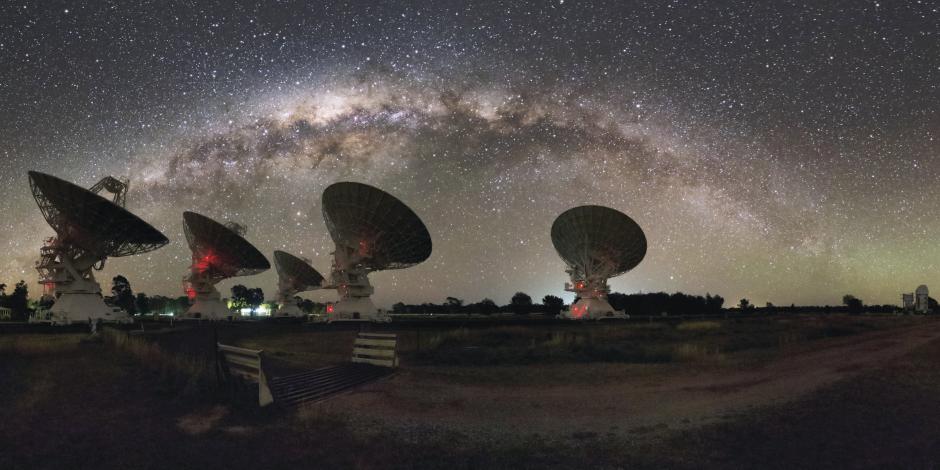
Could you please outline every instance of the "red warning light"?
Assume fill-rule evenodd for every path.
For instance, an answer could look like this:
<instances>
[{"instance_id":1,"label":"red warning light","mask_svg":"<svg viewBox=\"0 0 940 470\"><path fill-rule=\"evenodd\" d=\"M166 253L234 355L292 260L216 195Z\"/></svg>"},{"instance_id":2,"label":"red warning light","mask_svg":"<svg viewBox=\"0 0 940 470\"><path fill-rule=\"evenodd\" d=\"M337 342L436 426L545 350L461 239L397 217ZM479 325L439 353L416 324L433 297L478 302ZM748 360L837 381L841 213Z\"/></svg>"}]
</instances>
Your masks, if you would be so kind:
<instances>
[{"instance_id":1,"label":"red warning light","mask_svg":"<svg viewBox=\"0 0 940 470\"><path fill-rule=\"evenodd\" d=\"M200 258L195 262L195 267L198 273L204 273L209 270L212 265L217 261L217 257L211 252L206 254Z\"/></svg>"},{"instance_id":2,"label":"red warning light","mask_svg":"<svg viewBox=\"0 0 940 470\"><path fill-rule=\"evenodd\" d=\"M581 318L586 312L586 307L582 307L575 305L571 307L572 315L575 318Z\"/></svg>"},{"instance_id":3,"label":"red warning light","mask_svg":"<svg viewBox=\"0 0 940 470\"><path fill-rule=\"evenodd\" d=\"M334 312L334 308L333 304L328 304L326 308L326 312L330 314Z\"/></svg>"},{"instance_id":4,"label":"red warning light","mask_svg":"<svg viewBox=\"0 0 940 470\"><path fill-rule=\"evenodd\" d=\"M360 240L359 243L359 255L362 256L367 256L369 252L369 247L368 243L364 240Z\"/></svg>"}]
</instances>

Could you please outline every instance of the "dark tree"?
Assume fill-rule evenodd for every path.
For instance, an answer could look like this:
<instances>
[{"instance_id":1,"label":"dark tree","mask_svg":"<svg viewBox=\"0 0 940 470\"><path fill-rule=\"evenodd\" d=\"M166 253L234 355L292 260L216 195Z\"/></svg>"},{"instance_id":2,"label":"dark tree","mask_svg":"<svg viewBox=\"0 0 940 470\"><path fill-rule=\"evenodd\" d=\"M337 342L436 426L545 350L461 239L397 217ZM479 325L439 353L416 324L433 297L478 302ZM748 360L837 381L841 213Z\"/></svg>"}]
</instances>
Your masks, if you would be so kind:
<instances>
[{"instance_id":1,"label":"dark tree","mask_svg":"<svg viewBox=\"0 0 940 470\"><path fill-rule=\"evenodd\" d=\"M720 314L724 303L724 298L719 295L712 296L707 292L705 299L705 312L709 314Z\"/></svg>"},{"instance_id":2,"label":"dark tree","mask_svg":"<svg viewBox=\"0 0 940 470\"><path fill-rule=\"evenodd\" d=\"M477 311L484 315L490 315L497 312L499 308L496 303L492 300L488 298L485 298L475 305Z\"/></svg>"},{"instance_id":3,"label":"dark tree","mask_svg":"<svg viewBox=\"0 0 940 470\"><path fill-rule=\"evenodd\" d=\"M742 311L747 311L753 308L753 307L748 299L744 298L742 298L739 302L739 309Z\"/></svg>"},{"instance_id":4,"label":"dark tree","mask_svg":"<svg viewBox=\"0 0 940 470\"><path fill-rule=\"evenodd\" d=\"M532 298L528 295L522 292L518 292L511 297L510 307L511 311L516 314L526 314L531 312L533 303L532 302Z\"/></svg>"},{"instance_id":5,"label":"dark tree","mask_svg":"<svg viewBox=\"0 0 940 470\"><path fill-rule=\"evenodd\" d=\"M12 311L12 318L16 321L24 321L28 319L28 288L26 283L24 280L20 280L15 286L13 291L7 298L7 305Z\"/></svg>"},{"instance_id":6,"label":"dark tree","mask_svg":"<svg viewBox=\"0 0 940 470\"><path fill-rule=\"evenodd\" d=\"M392 307L392 312L398 314L402 314L407 313L407 306L402 302L396 302Z\"/></svg>"},{"instance_id":7,"label":"dark tree","mask_svg":"<svg viewBox=\"0 0 940 470\"><path fill-rule=\"evenodd\" d=\"M253 288L248 290L248 294L247 299L248 306L251 310L251 314L254 315L256 309L264 303L264 294L261 288Z\"/></svg>"},{"instance_id":8,"label":"dark tree","mask_svg":"<svg viewBox=\"0 0 940 470\"><path fill-rule=\"evenodd\" d=\"M129 314L132 315L136 313L135 299L129 282L125 276L117 275L112 280L112 301L114 305L121 308Z\"/></svg>"},{"instance_id":9,"label":"dark tree","mask_svg":"<svg viewBox=\"0 0 940 470\"><path fill-rule=\"evenodd\" d=\"M625 294L613 292L608 295L608 301L615 310L623 310L632 315L646 315L659 316L664 314L673 315L718 315L723 312L722 307L725 299L717 295L713 296L709 294L702 296L686 294L679 292L671 294L662 292L654 293L647 293Z\"/></svg>"},{"instance_id":10,"label":"dark tree","mask_svg":"<svg viewBox=\"0 0 940 470\"><path fill-rule=\"evenodd\" d=\"M847 293L843 298L843 304L845 304L850 314L858 314L862 313L864 306L862 300L857 298L853 295Z\"/></svg>"},{"instance_id":11,"label":"dark tree","mask_svg":"<svg viewBox=\"0 0 940 470\"><path fill-rule=\"evenodd\" d=\"M137 293L135 301L137 311L139 314L144 315L151 313L151 305L149 297L144 293Z\"/></svg>"},{"instance_id":12,"label":"dark tree","mask_svg":"<svg viewBox=\"0 0 940 470\"><path fill-rule=\"evenodd\" d=\"M449 313L459 313L462 309L464 301L458 298L452 297L447 297L445 301L445 305L444 306Z\"/></svg>"},{"instance_id":13,"label":"dark tree","mask_svg":"<svg viewBox=\"0 0 940 470\"><path fill-rule=\"evenodd\" d=\"M231 287L231 304L234 309L240 311L241 309L249 307L249 289L243 285L238 284Z\"/></svg>"},{"instance_id":14,"label":"dark tree","mask_svg":"<svg viewBox=\"0 0 940 470\"><path fill-rule=\"evenodd\" d=\"M559 297L552 295L545 295L542 300L546 314L551 315L559 315L564 306L564 301Z\"/></svg>"}]
</instances>

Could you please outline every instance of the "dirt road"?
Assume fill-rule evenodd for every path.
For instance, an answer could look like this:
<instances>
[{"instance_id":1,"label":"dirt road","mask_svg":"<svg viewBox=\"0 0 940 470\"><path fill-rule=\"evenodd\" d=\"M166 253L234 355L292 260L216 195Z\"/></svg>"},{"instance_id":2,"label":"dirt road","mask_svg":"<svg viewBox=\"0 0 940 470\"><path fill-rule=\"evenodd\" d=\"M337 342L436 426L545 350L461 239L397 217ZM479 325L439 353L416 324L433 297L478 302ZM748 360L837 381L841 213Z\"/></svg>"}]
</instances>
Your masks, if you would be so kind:
<instances>
[{"instance_id":1,"label":"dirt road","mask_svg":"<svg viewBox=\"0 0 940 470\"><path fill-rule=\"evenodd\" d=\"M454 431L464 435L497 437L503 433L535 433L556 436L603 435L607 434L628 435L636 438L662 430L671 430L710 423L753 407L780 404L861 372L870 370L940 337L940 322L931 321L915 327L816 341L781 354L777 359L749 366L710 366L699 368L693 365L644 367L616 365L566 366L580 369L569 380L525 384L459 383L433 369L406 370L389 380L375 384L316 406L331 412L346 414L365 428L373 428L377 425L412 433L417 429ZM538 376L538 368L518 367L519 376ZM506 368L493 368L499 374L514 373ZM477 368L480 377L487 376L487 369ZM586 372L591 374L590 380L579 380Z\"/></svg>"}]
</instances>

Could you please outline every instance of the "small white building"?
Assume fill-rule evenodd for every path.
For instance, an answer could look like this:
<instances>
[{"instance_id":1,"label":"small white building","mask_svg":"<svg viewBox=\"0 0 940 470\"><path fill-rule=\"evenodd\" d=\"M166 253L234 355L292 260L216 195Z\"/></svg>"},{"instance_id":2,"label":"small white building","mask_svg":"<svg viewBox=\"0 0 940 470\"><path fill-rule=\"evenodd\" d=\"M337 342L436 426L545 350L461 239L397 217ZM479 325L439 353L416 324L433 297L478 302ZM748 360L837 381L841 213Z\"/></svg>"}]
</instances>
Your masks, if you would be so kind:
<instances>
[{"instance_id":1,"label":"small white building","mask_svg":"<svg viewBox=\"0 0 940 470\"><path fill-rule=\"evenodd\" d=\"M919 285L915 291L915 312L924 314L929 312L929 293L928 289L926 285Z\"/></svg>"},{"instance_id":2,"label":"small white building","mask_svg":"<svg viewBox=\"0 0 940 470\"><path fill-rule=\"evenodd\" d=\"M906 312L925 314L929 312L929 291L926 285L921 285L916 288L915 293L902 293L902 309Z\"/></svg>"}]
</instances>

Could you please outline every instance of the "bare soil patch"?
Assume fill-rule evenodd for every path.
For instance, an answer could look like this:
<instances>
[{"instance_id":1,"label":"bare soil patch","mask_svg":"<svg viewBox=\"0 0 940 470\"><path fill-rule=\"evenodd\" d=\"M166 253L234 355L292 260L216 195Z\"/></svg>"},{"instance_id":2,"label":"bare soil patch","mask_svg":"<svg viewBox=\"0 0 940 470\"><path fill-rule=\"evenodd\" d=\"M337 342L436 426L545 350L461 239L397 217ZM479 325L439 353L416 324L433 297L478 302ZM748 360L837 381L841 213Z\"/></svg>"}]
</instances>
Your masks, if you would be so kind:
<instances>
[{"instance_id":1,"label":"bare soil patch","mask_svg":"<svg viewBox=\"0 0 940 470\"><path fill-rule=\"evenodd\" d=\"M470 434L504 434L537 433L547 435L571 435L588 432L634 434L637 429L659 428L672 430L702 425L756 407L785 403L856 374L874 369L940 337L940 322L930 322L918 326L822 340L789 351L770 361L741 367L737 365L664 367L655 374L640 369L635 375L630 365L594 366L595 379L586 384L576 382L499 385L492 383L473 384L466 381L452 382L442 370L417 368L401 373L389 380L369 386L321 405L332 412L368 409L373 421L358 419L363 426L426 427ZM472 373L488 376L487 368L479 368ZM520 375L538 372L518 370ZM494 374L506 374L506 370L496 370Z\"/></svg>"}]
</instances>

